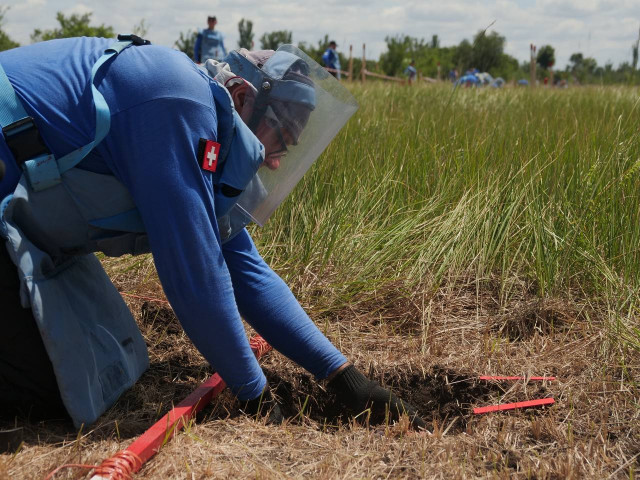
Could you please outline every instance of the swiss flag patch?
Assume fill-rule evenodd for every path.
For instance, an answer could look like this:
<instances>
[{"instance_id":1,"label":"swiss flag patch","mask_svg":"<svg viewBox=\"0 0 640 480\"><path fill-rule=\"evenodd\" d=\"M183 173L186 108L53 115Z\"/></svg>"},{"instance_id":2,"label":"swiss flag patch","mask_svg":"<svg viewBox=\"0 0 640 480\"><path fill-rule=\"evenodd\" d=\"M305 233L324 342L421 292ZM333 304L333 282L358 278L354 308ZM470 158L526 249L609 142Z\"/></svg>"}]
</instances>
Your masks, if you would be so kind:
<instances>
[{"instance_id":1,"label":"swiss flag patch","mask_svg":"<svg viewBox=\"0 0 640 480\"><path fill-rule=\"evenodd\" d=\"M198 150L202 163L202 168L208 171L215 172L217 167L220 149L220 144L216 142L202 138L201 138L199 142L199 146Z\"/></svg>"}]
</instances>

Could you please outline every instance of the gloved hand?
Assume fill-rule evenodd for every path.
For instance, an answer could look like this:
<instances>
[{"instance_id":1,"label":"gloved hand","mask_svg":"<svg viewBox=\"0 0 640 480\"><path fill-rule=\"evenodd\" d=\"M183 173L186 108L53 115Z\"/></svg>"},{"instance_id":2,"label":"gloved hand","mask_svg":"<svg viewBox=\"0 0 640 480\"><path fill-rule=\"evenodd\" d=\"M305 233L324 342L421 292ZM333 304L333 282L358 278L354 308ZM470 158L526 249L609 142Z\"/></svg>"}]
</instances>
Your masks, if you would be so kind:
<instances>
[{"instance_id":1,"label":"gloved hand","mask_svg":"<svg viewBox=\"0 0 640 480\"><path fill-rule=\"evenodd\" d=\"M369 408L375 416L382 416L388 410L391 419L397 420L401 414L406 413L410 419L411 425L414 429L420 428L425 429L426 425L415 407L399 398L392 392L384 388L374 381L366 378L354 365L350 365L338 373L327 385L328 389L335 394L340 402L356 412L361 412Z\"/></svg>"},{"instance_id":2,"label":"gloved hand","mask_svg":"<svg viewBox=\"0 0 640 480\"><path fill-rule=\"evenodd\" d=\"M261 395L254 399L247 401L241 402L241 406L240 410L247 415L258 417L267 417L266 423L269 425L279 425L283 423L284 417L279 405L273 396L269 387L267 385Z\"/></svg>"}]
</instances>

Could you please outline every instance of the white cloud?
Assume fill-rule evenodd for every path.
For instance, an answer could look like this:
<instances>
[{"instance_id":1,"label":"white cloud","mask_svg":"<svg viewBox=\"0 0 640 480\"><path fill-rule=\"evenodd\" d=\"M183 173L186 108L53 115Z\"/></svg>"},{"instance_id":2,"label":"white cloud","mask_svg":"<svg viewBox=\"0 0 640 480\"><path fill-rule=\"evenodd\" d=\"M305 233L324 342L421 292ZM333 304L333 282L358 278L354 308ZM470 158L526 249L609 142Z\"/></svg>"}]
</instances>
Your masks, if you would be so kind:
<instances>
[{"instance_id":1,"label":"white cloud","mask_svg":"<svg viewBox=\"0 0 640 480\"><path fill-rule=\"evenodd\" d=\"M326 34L337 41L342 51L347 52L350 44L354 45L354 54L360 57L362 44L366 42L368 58L377 58L385 49L384 37L404 34L429 40L436 33L444 46L457 44L465 38L469 39L495 21L489 31L496 31L507 38L506 51L520 60L528 60L530 43L551 45L555 48L558 66L563 67L572 53L579 51L596 58L600 64L611 60L615 65L630 58L630 47L637 37L640 24L639 0L448 0L444 2L417 0L325 0L320 3L310 0L236 0L224 2L217 0L140 0L136 1L112 0L108 3L95 0L9 0L4 29L14 40L27 45L34 28L47 29L56 27L55 13L61 11L67 14L93 12L93 23L112 25L117 32L128 32L144 18L149 28L147 36L155 43L171 46L182 32L205 27L207 14L217 15L218 27L225 35L227 47L236 48L238 38L237 23L242 18L253 20L256 46L261 35L268 31L285 29L292 31L294 42L304 41L315 45Z\"/></svg>"},{"instance_id":2,"label":"white cloud","mask_svg":"<svg viewBox=\"0 0 640 480\"><path fill-rule=\"evenodd\" d=\"M76 15L82 15L93 12L93 8L81 3L71 6L71 7L64 10L63 13L67 16L75 14Z\"/></svg>"}]
</instances>

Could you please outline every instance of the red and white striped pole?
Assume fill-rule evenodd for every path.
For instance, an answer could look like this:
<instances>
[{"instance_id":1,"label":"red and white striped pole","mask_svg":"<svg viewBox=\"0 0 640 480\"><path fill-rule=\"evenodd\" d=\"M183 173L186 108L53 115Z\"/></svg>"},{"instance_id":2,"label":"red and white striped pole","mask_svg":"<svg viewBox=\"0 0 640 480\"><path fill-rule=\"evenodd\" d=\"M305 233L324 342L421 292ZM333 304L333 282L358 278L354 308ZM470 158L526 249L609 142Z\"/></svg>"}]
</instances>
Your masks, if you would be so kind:
<instances>
[{"instance_id":1,"label":"red and white striped pole","mask_svg":"<svg viewBox=\"0 0 640 480\"><path fill-rule=\"evenodd\" d=\"M59 467L46 476L46 480L53 479L56 473L64 468L77 468L94 469L94 473L90 480L127 480L131 479L132 474L140 470L144 464L151 458L181 429L200 411L225 389L226 385L220 376L216 373L203 383L199 387L152 426L136 440L124 450L103 461L99 466L91 465L70 464ZM250 339L250 346L258 359L273 348L260 336L256 335Z\"/></svg>"}]
</instances>

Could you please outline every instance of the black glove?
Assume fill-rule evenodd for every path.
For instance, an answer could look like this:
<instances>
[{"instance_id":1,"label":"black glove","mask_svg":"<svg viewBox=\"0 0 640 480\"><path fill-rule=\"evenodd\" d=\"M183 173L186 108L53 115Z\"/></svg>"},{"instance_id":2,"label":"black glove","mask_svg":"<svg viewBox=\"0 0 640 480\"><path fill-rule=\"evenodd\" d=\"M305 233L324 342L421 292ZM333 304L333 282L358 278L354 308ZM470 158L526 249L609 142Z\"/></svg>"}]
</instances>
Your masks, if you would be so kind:
<instances>
[{"instance_id":1,"label":"black glove","mask_svg":"<svg viewBox=\"0 0 640 480\"><path fill-rule=\"evenodd\" d=\"M388 409L391 419L397 420L401 414L407 413L413 428L427 428L424 420L420 417L416 408L399 398L392 392L384 388L374 381L366 378L354 365L350 365L336 375L327 385L328 389L335 394L340 402L356 412L361 412L370 407L373 415L378 416L384 415Z\"/></svg>"},{"instance_id":2,"label":"black glove","mask_svg":"<svg viewBox=\"0 0 640 480\"><path fill-rule=\"evenodd\" d=\"M254 399L247 401L241 402L241 411L248 415L258 417L267 417L266 423L269 425L279 425L283 423L284 417L279 405L273 396L269 387L266 386L261 395Z\"/></svg>"}]
</instances>

